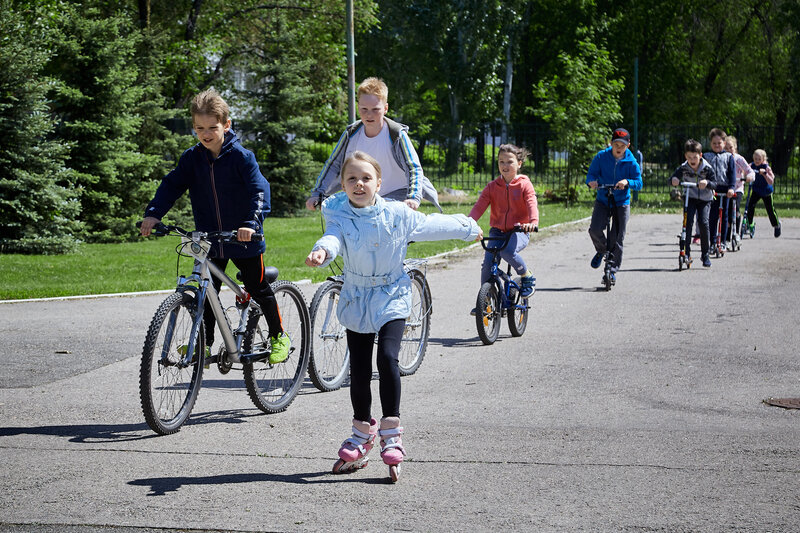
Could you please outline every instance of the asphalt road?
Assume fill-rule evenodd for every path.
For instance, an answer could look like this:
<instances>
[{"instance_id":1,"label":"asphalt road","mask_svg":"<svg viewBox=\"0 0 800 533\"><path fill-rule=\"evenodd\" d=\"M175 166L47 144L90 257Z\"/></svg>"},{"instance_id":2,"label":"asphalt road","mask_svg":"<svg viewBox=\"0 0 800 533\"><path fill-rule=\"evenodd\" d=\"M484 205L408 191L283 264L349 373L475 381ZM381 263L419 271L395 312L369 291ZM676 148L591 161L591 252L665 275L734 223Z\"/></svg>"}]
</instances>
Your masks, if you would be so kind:
<instances>
[{"instance_id":1,"label":"asphalt road","mask_svg":"<svg viewBox=\"0 0 800 533\"><path fill-rule=\"evenodd\" d=\"M677 272L677 234L680 222L677 215L636 215L630 222L623 269L612 292L599 291L600 273L588 267L592 252L585 224L539 233L524 253L538 279L526 335L512 339L504 323L498 343L483 347L469 313L477 294L481 251L472 249L428 270L434 305L431 340L424 363L415 375L403 378L403 422L408 456L400 482L393 486L376 452L368 468L344 477L328 474L341 441L349 435L351 413L348 389L320 394L309 382L287 412L264 416L251 404L239 375L207 371L192 418L175 436L157 437L144 423L138 399L138 356L149 319L163 295L79 300L0 304L0 482L0 531L140 533L162 531L634 531L800 531L800 412L765 405L767 397L800 397L798 305L800 298L800 220L785 219L782 238L773 239L767 219L757 219L757 237L705 268ZM307 301L314 287L304 286Z\"/></svg>"}]
</instances>

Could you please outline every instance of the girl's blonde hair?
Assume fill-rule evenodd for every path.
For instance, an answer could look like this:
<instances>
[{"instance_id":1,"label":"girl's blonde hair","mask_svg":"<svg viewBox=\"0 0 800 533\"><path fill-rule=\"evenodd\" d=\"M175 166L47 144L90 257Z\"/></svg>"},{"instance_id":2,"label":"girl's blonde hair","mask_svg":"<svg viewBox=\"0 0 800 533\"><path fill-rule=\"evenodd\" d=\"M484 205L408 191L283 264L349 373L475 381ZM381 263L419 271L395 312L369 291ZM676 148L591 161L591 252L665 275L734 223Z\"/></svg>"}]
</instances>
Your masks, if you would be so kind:
<instances>
[{"instance_id":1,"label":"girl's blonde hair","mask_svg":"<svg viewBox=\"0 0 800 533\"><path fill-rule=\"evenodd\" d=\"M229 118L230 114L229 106L217 91L213 89L208 89L196 95L193 99L190 106L190 111L193 119L196 114L203 114L215 117L221 124L226 124Z\"/></svg>"},{"instance_id":2,"label":"girl's blonde hair","mask_svg":"<svg viewBox=\"0 0 800 533\"><path fill-rule=\"evenodd\" d=\"M761 158L763 162L767 162L767 155L764 149L756 149L753 154L753 156L754 160L757 155Z\"/></svg>"},{"instance_id":3,"label":"girl's blonde hair","mask_svg":"<svg viewBox=\"0 0 800 533\"><path fill-rule=\"evenodd\" d=\"M359 160L368 163L374 167L376 174L376 178L380 180L381 178L381 170L379 162L368 154L357 150L345 159L342 165L340 173L340 180L344 178L345 172L348 165L354 160Z\"/></svg>"},{"instance_id":4,"label":"girl's blonde hair","mask_svg":"<svg viewBox=\"0 0 800 533\"><path fill-rule=\"evenodd\" d=\"M381 79L374 77L369 77L362 81L359 85L357 89L356 99L360 98L362 95L367 94L376 96L384 103L388 103L388 87Z\"/></svg>"},{"instance_id":5,"label":"girl's blonde hair","mask_svg":"<svg viewBox=\"0 0 800 533\"><path fill-rule=\"evenodd\" d=\"M737 139L733 135L729 135L725 140L725 144L730 143L732 146L734 151L738 153L738 144Z\"/></svg>"}]
</instances>

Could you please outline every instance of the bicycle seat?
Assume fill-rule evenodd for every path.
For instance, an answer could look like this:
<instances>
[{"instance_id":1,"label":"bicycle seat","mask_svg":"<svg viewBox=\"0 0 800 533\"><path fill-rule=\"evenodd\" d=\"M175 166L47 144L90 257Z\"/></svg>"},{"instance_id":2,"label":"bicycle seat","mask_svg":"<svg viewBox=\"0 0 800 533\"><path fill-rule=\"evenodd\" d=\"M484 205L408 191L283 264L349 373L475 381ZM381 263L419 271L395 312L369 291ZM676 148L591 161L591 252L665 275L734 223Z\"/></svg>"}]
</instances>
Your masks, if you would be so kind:
<instances>
[{"instance_id":1,"label":"bicycle seat","mask_svg":"<svg viewBox=\"0 0 800 533\"><path fill-rule=\"evenodd\" d=\"M264 270L264 274L266 279L268 283L272 283L277 280L279 275L279 271L277 267L271 266L266 266Z\"/></svg>"},{"instance_id":2,"label":"bicycle seat","mask_svg":"<svg viewBox=\"0 0 800 533\"><path fill-rule=\"evenodd\" d=\"M279 275L279 271L277 267L271 266L266 266L264 269L264 274L265 278L268 283L272 283L277 279ZM236 276L236 280L243 281L241 274L241 272L237 272Z\"/></svg>"}]
</instances>

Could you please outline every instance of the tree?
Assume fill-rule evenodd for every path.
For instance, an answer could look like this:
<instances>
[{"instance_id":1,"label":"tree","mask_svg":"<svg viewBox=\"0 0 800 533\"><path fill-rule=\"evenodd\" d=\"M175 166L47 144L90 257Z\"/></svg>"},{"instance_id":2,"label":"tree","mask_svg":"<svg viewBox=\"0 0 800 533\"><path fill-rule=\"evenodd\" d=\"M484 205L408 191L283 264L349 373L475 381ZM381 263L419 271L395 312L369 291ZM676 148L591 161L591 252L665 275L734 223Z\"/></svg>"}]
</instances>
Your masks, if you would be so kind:
<instances>
[{"instance_id":1,"label":"tree","mask_svg":"<svg viewBox=\"0 0 800 533\"><path fill-rule=\"evenodd\" d=\"M55 81L49 94L52 111L58 119L55 134L71 146L66 163L72 171L82 207L80 220L85 223L91 241L116 241L125 239L132 234L133 220L140 216L142 202L149 192L145 179L162 165L162 155L147 155L140 152L135 141L143 122L139 107L145 90L136 82L139 74L134 55L141 35L121 16L102 16L96 8L81 10L71 4L64 4L57 20L59 35L53 41L53 55L45 70Z\"/></svg>"},{"instance_id":2,"label":"tree","mask_svg":"<svg viewBox=\"0 0 800 533\"><path fill-rule=\"evenodd\" d=\"M594 153L607 142L610 125L622 118L619 108L619 95L622 88L622 81L613 78L615 69L607 51L600 44L596 44L594 36L589 34L586 39L579 42L577 53L573 56L563 52L559 55L562 71L538 84L535 91L541 102L535 112L550 125L555 136L550 146L558 150L567 149L567 165L564 177L564 197L567 204L577 199L577 189L575 185L586 171Z\"/></svg>"},{"instance_id":3,"label":"tree","mask_svg":"<svg viewBox=\"0 0 800 533\"><path fill-rule=\"evenodd\" d=\"M401 97L400 108L412 100L422 100L427 91L433 91L437 100L437 116L429 122L447 125L431 132L446 142L446 172L455 172L459 159L465 124L474 124L498 117L497 102L502 95L503 79L500 68L505 64L507 35L503 31L504 4L499 1L458 0L451 2L431 0L415 0L403 3L383 0L379 2L381 25L363 36L357 43L357 51L367 57L360 67L386 80L392 93Z\"/></svg>"},{"instance_id":4,"label":"tree","mask_svg":"<svg viewBox=\"0 0 800 533\"><path fill-rule=\"evenodd\" d=\"M64 165L68 147L60 140L52 138L54 123L49 113L45 96L51 82L41 76L44 66L48 59L48 44L51 40L49 29L35 13L27 20L6 0L0 1L0 77L0 129L3 133L0 149L0 252L45 253L62 253L72 251L76 245L81 226L76 220L80 207L72 187L72 175Z\"/></svg>"}]
</instances>

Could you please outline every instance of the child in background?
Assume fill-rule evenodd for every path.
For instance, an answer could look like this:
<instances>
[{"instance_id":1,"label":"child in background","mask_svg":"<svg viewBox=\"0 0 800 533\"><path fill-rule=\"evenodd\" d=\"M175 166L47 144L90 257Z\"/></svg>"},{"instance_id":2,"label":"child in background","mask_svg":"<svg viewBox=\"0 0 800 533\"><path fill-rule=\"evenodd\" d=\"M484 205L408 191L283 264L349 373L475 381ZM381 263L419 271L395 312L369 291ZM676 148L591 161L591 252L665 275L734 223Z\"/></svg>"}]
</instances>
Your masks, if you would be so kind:
<instances>
[{"instance_id":1,"label":"child in background","mask_svg":"<svg viewBox=\"0 0 800 533\"><path fill-rule=\"evenodd\" d=\"M732 154L736 171L735 197L731 200L735 203L729 211L728 221L729 229L727 238L730 239L734 226L738 221L741 203L744 193L744 182L751 183L755 178L755 173L742 155L738 154L738 146L737 139L733 136L728 136L725 141L725 150Z\"/></svg>"},{"instance_id":2,"label":"child in background","mask_svg":"<svg viewBox=\"0 0 800 533\"><path fill-rule=\"evenodd\" d=\"M709 213L716 183L714 172L710 164L703 158L702 143L690 138L684 145L684 151L686 160L670 177L671 186L680 186L681 182L691 182L698 186L688 188L688 200L686 220L686 236L691 235L694 220L697 215L701 247L701 258L703 266L707 268L711 267L709 252L710 235L709 230ZM691 264L691 238L686 238L685 243L685 251L689 264Z\"/></svg>"},{"instance_id":3,"label":"child in background","mask_svg":"<svg viewBox=\"0 0 800 533\"><path fill-rule=\"evenodd\" d=\"M528 152L511 144L504 144L499 147L498 155L499 177L488 184L481 193L479 198L469 214L470 218L476 221L480 219L487 207L491 207L489 237L502 243L508 232L513 230L515 226L520 226L524 232L513 232L505 249L498 254L521 276L520 294L524 297L530 296L534 291L535 279L532 273L519 253L529 244L529 232L534 230L539 220L537 197L533 185L528 177L519 173ZM484 256L481 271L481 285L490 279L493 260L493 254L487 251ZM474 308L470 314L476 314Z\"/></svg>"},{"instance_id":4,"label":"child in background","mask_svg":"<svg viewBox=\"0 0 800 533\"><path fill-rule=\"evenodd\" d=\"M640 166L629 149L630 135L623 127L613 131L611 146L595 154L587 174L586 183L593 191L600 185L615 185L614 195L615 207L612 213L613 223L609 235L604 235L611 208L605 194L597 194L593 208L592 216L588 232L596 252L590 263L592 268L599 268L609 241L613 244L609 253L610 277L611 284L616 283L616 275L622 263L623 246L627 224L630 217L631 190L641 190L643 184Z\"/></svg>"},{"instance_id":5,"label":"child in background","mask_svg":"<svg viewBox=\"0 0 800 533\"><path fill-rule=\"evenodd\" d=\"M759 200L763 200L770 222L774 229L774 237L777 238L781 235L781 225L774 208L772 195L774 191L774 174L767 161L767 153L762 149L756 149L753 155L753 163L750 165L756 176L752 186L750 199L746 208L746 222L754 226L753 220L755 207Z\"/></svg>"},{"instance_id":6,"label":"child in background","mask_svg":"<svg viewBox=\"0 0 800 533\"><path fill-rule=\"evenodd\" d=\"M441 211L438 201L438 193L424 173L418 156L408 136L408 127L392 120L385 116L388 110L388 88L382 80L372 77L363 80L357 89L357 106L360 119L346 128L317 178L315 186L306 202L308 210L315 210L321 199L338 191L340 171L343 161L355 151L365 152L377 160L382 170L382 198L403 201L413 209L417 210L423 198L429 200Z\"/></svg>"},{"instance_id":7,"label":"child in background","mask_svg":"<svg viewBox=\"0 0 800 533\"><path fill-rule=\"evenodd\" d=\"M242 147L231 126L229 107L219 94L212 89L199 94L192 100L191 109L194 130L200 142L183 153L176 168L165 176L148 206L141 224L141 235L146 236L188 188L196 229L200 231L228 231L236 229L239 243L213 243L211 262L224 271L229 259L240 269L246 290L259 305L268 323L271 347L269 363L276 364L287 359L291 342L283 330L275 296L264 275L263 253L265 249L264 241L252 241L252 235L262 231L263 217L270 211L270 186L260 171L253 153ZM206 356L210 356L210 349L214 339L215 318L207 299L203 316L206 335ZM220 289L222 281L212 277L214 288Z\"/></svg>"},{"instance_id":8,"label":"child in background","mask_svg":"<svg viewBox=\"0 0 800 533\"><path fill-rule=\"evenodd\" d=\"M343 281L337 312L340 323L345 327L350 358L350 394L353 411L352 436L343 443L338 453L340 459L334 464L333 473L344 473L366 466L368 453L379 435L383 462L390 466L391 480L396 481L405 451L401 441L400 412L401 385L398 364L398 355L407 317L410 313L412 304L411 282L403 267L409 241L428 241L460 238L467 241L481 239L482 231L474 221L463 215L422 214L401 202L386 201L377 194L381 187L381 168L377 161L366 153L356 151L342 163L341 186L343 191L326 199L321 207L327 226L325 233L316 243L306 259L307 266L324 267L341 254L344 260ZM376 333L378 337L377 360L382 417L379 424L371 415L372 354Z\"/></svg>"},{"instance_id":9,"label":"child in background","mask_svg":"<svg viewBox=\"0 0 800 533\"><path fill-rule=\"evenodd\" d=\"M713 128L708 135L711 145L711 151L704 153L704 157L711 165L714 170L717 183L716 188L717 194L712 204L709 220L710 228L710 238L712 243L716 243L717 237L717 229L720 218L720 207L722 208L721 219L722 217L721 232L719 236L721 247L725 251L728 229L727 219L728 213L728 200L735 195L736 173L733 155L725 150L725 141L727 137L726 133L720 128Z\"/></svg>"}]
</instances>

